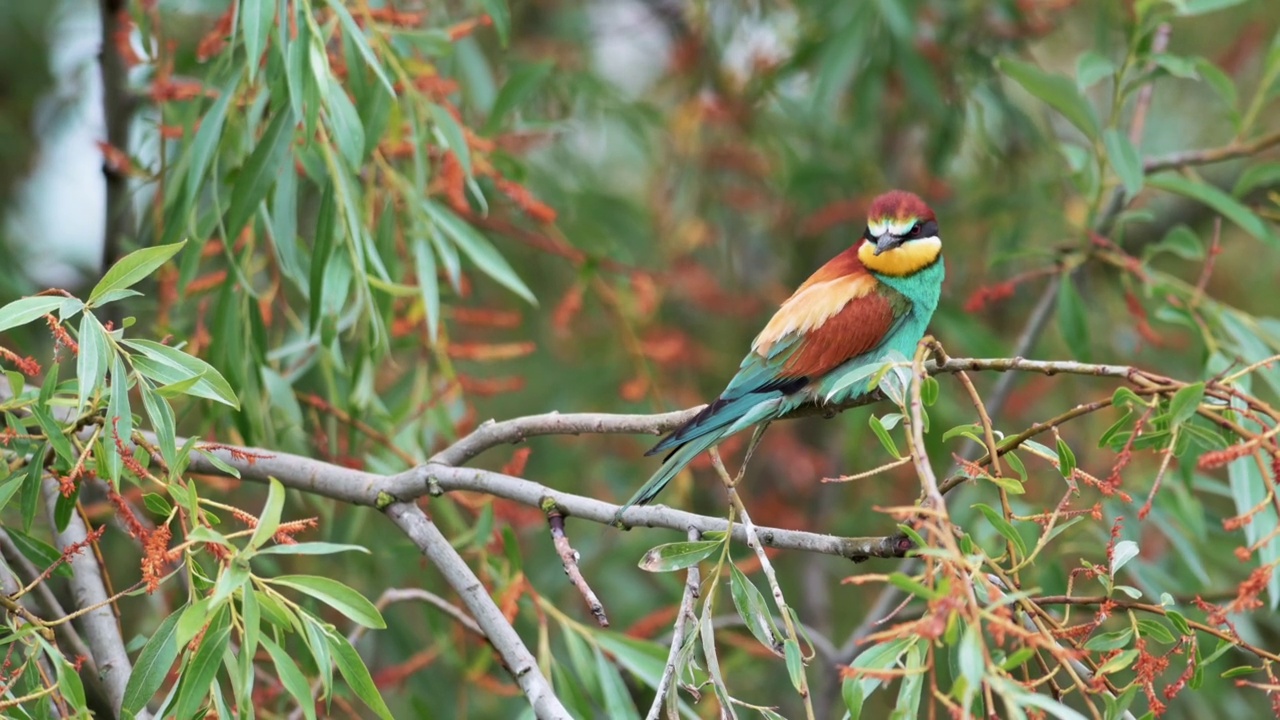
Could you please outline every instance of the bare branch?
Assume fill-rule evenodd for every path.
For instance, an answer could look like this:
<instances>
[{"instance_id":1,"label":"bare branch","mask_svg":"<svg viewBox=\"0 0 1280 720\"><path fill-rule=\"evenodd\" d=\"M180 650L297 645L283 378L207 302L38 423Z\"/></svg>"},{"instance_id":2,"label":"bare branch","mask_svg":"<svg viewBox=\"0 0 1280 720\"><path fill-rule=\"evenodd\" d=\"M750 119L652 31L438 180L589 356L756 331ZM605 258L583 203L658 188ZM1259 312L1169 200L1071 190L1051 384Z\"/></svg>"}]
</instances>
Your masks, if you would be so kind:
<instances>
[{"instance_id":1,"label":"bare branch","mask_svg":"<svg viewBox=\"0 0 1280 720\"><path fill-rule=\"evenodd\" d=\"M70 582L73 598L78 608L94 608L80 616L80 625L86 645L98 669L104 692L114 712L119 713L123 700L125 688L132 671L132 666L125 648L117 620L108 602L109 598L100 567L92 552L86 548L67 557L67 562L73 572ZM78 513L72 512L64 530L56 531L55 509L60 496L58 482L46 477L42 484L51 526L55 527L55 540L57 548L64 553L69 547L85 542L89 532L85 522ZM136 714L138 718L151 718L145 709Z\"/></svg>"},{"instance_id":2,"label":"bare branch","mask_svg":"<svg viewBox=\"0 0 1280 720\"><path fill-rule=\"evenodd\" d=\"M412 601L422 601L442 611L467 630L488 643L488 638L484 631L467 614L445 599L427 590L418 588L387 588L379 597L374 606L381 612L393 603ZM367 626L357 624L347 636L348 642L354 646L368 630ZM321 680L318 679L311 684L311 695L313 699L319 696L323 686ZM298 706L288 715L289 720L298 720L306 715L303 708Z\"/></svg>"},{"instance_id":3,"label":"bare branch","mask_svg":"<svg viewBox=\"0 0 1280 720\"><path fill-rule=\"evenodd\" d=\"M664 670L656 690L655 698L646 716L646 720L658 720L676 674L678 658L685 641L685 627L687 622L694 618L694 604L700 593L700 575L698 566L696 562L688 568L685 585L674 626L670 649ZM688 539L695 542L701 535L695 530L688 531ZM678 717L678 713L669 711L669 717ZM677 702L673 695L670 705L674 706Z\"/></svg>"},{"instance_id":4,"label":"bare branch","mask_svg":"<svg viewBox=\"0 0 1280 720\"><path fill-rule=\"evenodd\" d=\"M92 655L72 623L59 623L53 626L60 647L70 657L84 657L85 661L83 676L89 678L99 693L102 691L100 679ZM0 527L0 554L22 583L32 583L42 572L17 548L10 535ZM45 617L57 619L64 617L68 614L52 591L46 583L36 583L33 591L29 593L42 610Z\"/></svg>"},{"instance_id":5,"label":"bare branch","mask_svg":"<svg viewBox=\"0 0 1280 720\"><path fill-rule=\"evenodd\" d=\"M497 606L482 583L435 525L415 503L397 502L385 508L386 515L414 542L460 596L468 609L529 701L537 717L543 720L571 719L570 715L562 704L541 672L533 656Z\"/></svg>"},{"instance_id":6,"label":"bare branch","mask_svg":"<svg viewBox=\"0 0 1280 720\"><path fill-rule=\"evenodd\" d=\"M1155 83L1147 83L1142 86L1135 104L1129 130L1129 139L1135 148L1141 148L1147 116L1153 97ZM1171 33L1171 24L1162 22L1157 28L1153 36L1150 53L1153 57L1164 52L1167 47ZM1147 64L1148 71L1153 70L1156 64L1153 60Z\"/></svg>"},{"instance_id":7,"label":"bare branch","mask_svg":"<svg viewBox=\"0 0 1280 720\"><path fill-rule=\"evenodd\" d=\"M1166 170L1215 163L1257 154L1280 144L1280 130L1247 142L1237 141L1215 148L1177 152L1147 160L1144 164L1144 170L1148 175Z\"/></svg>"},{"instance_id":8,"label":"bare branch","mask_svg":"<svg viewBox=\"0 0 1280 720\"><path fill-rule=\"evenodd\" d=\"M620 415L604 413L586 413L562 414L555 412L518 418L501 422L487 421L467 436L432 457L431 462L448 465L462 465L487 450L498 445L519 443L529 437L549 435L606 434L642 434L659 435L676 427L695 415L700 407L654 415Z\"/></svg>"},{"instance_id":9,"label":"bare branch","mask_svg":"<svg viewBox=\"0 0 1280 720\"><path fill-rule=\"evenodd\" d=\"M578 564L579 554L570 544L565 530L565 514L555 505L554 501L547 501L544 506L553 543L557 553L562 562L564 570L572 583L580 592L600 627L608 627L609 623L602 604L583 576Z\"/></svg>"},{"instance_id":10,"label":"bare branch","mask_svg":"<svg viewBox=\"0 0 1280 720\"><path fill-rule=\"evenodd\" d=\"M612 524L618 505L552 489L538 483L490 471L467 468L431 467L431 478L441 491L472 490L500 497L538 508L544 497L554 501L559 508L570 516L604 524ZM757 531L763 544L774 548L796 550L843 557L856 561L874 557L889 558L902 556L911 546L901 545L896 538L874 537L843 537L778 528L760 527ZM681 531L693 528L702 533L731 530L725 518L705 516L658 505L629 508L622 518L628 527L658 527ZM748 539L743 528L736 524L732 527L732 537L737 542L745 544Z\"/></svg>"}]
</instances>

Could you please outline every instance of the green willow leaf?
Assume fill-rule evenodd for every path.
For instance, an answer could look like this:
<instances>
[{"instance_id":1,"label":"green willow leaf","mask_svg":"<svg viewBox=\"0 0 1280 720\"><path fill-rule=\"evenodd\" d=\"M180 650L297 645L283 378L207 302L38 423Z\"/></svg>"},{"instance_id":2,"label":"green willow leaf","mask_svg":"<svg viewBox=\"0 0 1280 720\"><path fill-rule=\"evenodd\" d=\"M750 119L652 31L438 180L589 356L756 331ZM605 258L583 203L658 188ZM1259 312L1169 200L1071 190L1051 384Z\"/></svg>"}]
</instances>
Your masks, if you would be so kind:
<instances>
[{"instance_id":1,"label":"green willow leaf","mask_svg":"<svg viewBox=\"0 0 1280 720\"><path fill-rule=\"evenodd\" d=\"M471 177L473 173L471 156L468 144L461 125L447 109L439 105L432 103L430 106L431 116L436 128L440 131L446 146L455 156L462 167L467 177Z\"/></svg>"},{"instance_id":2,"label":"green willow leaf","mask_svg":"<svg viewBox=\"0 0 1280 720\"><path fill-rule=\"evenodd\" d=\"M504 118L524 104L528 99L534 95L550 75L555 65L549 62L524 63L513 69L511 74L498 92L483 129L484 134L489 135L498 131Z\"/></svg>"},{"instance_id":3,"label":"green willow leaf","mask_svg":"<svg viewBox=\"0 0 1280 720\"><path fill-rule=\"evenodd\" d=\"M1175 427L1188 420L1195 415L1205 393L1205 383L1201 382L1180 388L1172 397L1169 404L1170 426Z\"/></svg>"},{"instance_id":4,"label":"green willow leaf","mask_svg":"<svg viewBox=\"0 0 1280 720\"><path fill-rule=\"evenodd\" d=\"M271 657L281 683L298 704L300 708L309 720L315 720L315 702L311 696L310 687L305 675L301 671L293 657L268 637L264 635L260 639L261 644Z\"/></svg>"},{"instance_id":5,"label":"green willow leaf","mask_svg":"<svg viewBox=\"0 0 1280 720\"><path fill-rule=\"evenodd\" d=\"M282 171L293 170L285 165L293 139L296 120L290 107L278 111L256 142L253 150L240 168L232 185L230 201L224 220L225 237L237 237L267 195Z\"/></svg>"},{"instance_id":6,"label":"green willow leaf","mask_svg":"<svg viewBox=\"0 0 1280 720\"><path fill-rule=\"evenodd\" d=\"M8 330L12 328L21 326L52 312L61 306L63 298L54 296L38 296L19 299L9 303L0 309L0 331Z\"/></svg>"},{"instance_id":7,"label":"green willow leaf","mask_svg":"<svg viewBox=\"0 0 1280 720\"><path fill-rule=\"evenodd\" d=\"M8 503L21 487L23 482L23 477L14 475L0 486L0 511L2 511Z\"/></svg>"},{"instance_id":8,"label":"green willow leaf","mask_svg":"<svg viewBox=\"0 0 1280 720\"><path fill-rule=\"evenodd\" d=\"M262 548L257 551L256 555L324 555L348 552L358 552L370 555L369 549L359 545L324 542L302 542L288 545L274 545Z\"/></svg>"},{"instance_id":9,"label":"green willow leaf","mask_svg":"<svg viewBox=\"0 0 1280 720\"><path fill-rule=\"evenodd\" d=\"M142 710L163 684L179 652L176 635L178 620L185 608L180 608L163 620L143 647L126 684L121 711L123 715L130 716Z\"/></svg>"},{"instance_id":10,"label":"green willow leaf","mask_svg":"<svg viewBox=\"0 0 1280 720\"><path fill-rule=\"evenodd\" d=\"M373 629L382 629L386 627L385 621L373 603L356 591L340 582L327 577L308 575L288 575L272 578L269 583L288 587L310 596L336 609L352 621Z\"/></svg>"},{"instance_id":11,"label":"green willow leaf","mask_svg":"<svg viewBox=\"0 0 1280 720\"><path fill-rule=\"evenodd\" d=\"M246 67L249 83L253 82L271 29L274 23L276 4L275 0L241 0L239 11L240 27L245 47Z\"/></svg>"},{"instance_id":12,"label":"green willow leaf","mask_svg":"<svg viewBox=\"0 0 1280 720\"><path fill-rule=\"evenodd\" d=\"M186 240L172 244L143 248L127 255L115 263L104 275L91 292L87 302L88 305L96 305L103 296L112 291L129 288L152 274L184 247Z\"/></svg>"},{"instance_id":13,"label":"green willow leaf","mask_svg":"<svg viewBox=\"0 0 1280 720\"><path fill-rule=\"evenodd\" d=\"M638 720L640 716L628 691L626 684L616 666L607 660L598 646L594 650L595 663L601 687L607 717L612 718L634 719Z\"/></svg>"},{"instance_id":14,"label":"green willow leaf","mask_svg":"<svg viewBox=\"0 0 1280 720\"><path fill-rule=\"evenodd\" d=\"M447 208L432 200L426 200L422 204L427 214L453 242L482 272L532 304L537 304L534 295L486 237Z\"/></svg>"},{"instance_id":15,"label":"green willow leaf","mask_svg":"<svg viewBox=\"0 0 1280 720\"><path fill-rule=\"evenodd\" d=\"M364 31L355 21L342 0L325 0L338 18L342 26L344 37L350 39L365 62L392 96L396 95L394 87L386 74L382 64L378 59L365 36Z\"/></svg>"},{"instance_id":16,"label":"green willow leaf","mask_svg":"<svg viewBox=\"0 0 1280 720\"><path fill-rule=\"evenodd\" d=\"M1090 103L1079 91L1076 84L1067 77L1047 72L1033 65L1008 58L1000 58L996 63L999 70L1015 81L1030 93L1055 109L1090 139L1097 138L1099 134L1099 123L1096 112Z\"/></svg>"},{"instance_id":17,"label":"green willow leaf","mask_svg":"<svg viewBox=\"0 0 1280 720\"><path fill-rule=\"evenodd\" d=\"M1176 174L1168 173L1154 176L1147 179L1148 185L1196 200L1210 207L1254 237L1275 246L1280 246L1280 240L1262 219L1246 206L1227 193L1211 185Z\"/></svg>"},{"instance_id":18,"label":"green willow leaf","mask_svg":"<svg viewBox=\"0 0 1280 720\"><path fill-rule=\"evenodd\" d=\"M156 392L149 382L143 380L138 384L143 400L144 408L156 435L162 458L169 467L174 467L177 463L176 426L172 410L167 401Z\"/></svg>"},{"instance_id":19,"label":"green willow leaf","mask_svg":"<svg viewBox=\"0 0 1280 720\"><path fill-rule=\"evenodd\" d=\"M730 562L731 574L731 594L734 606L748 629L759 642L777 655L782 642L763 594L738 567Z\"/></svg>"},{"instance_id":20,"label":"green willow leaf","mask_svg":"<svg viewBox=\"0 0 1280 720\"><path fill-rule=\"evenodd\" d=\"M479 0L488 16L492 19L495 30L503 47L508 45L511 29L511 14L506 0Z\"/></svg>"},{"instance_id":21,"label":"green willow leaf","mask_svg":"<svg viewBox=\"0 0 1280 720\"><path fill-rule=\"evenodd\" d=\"M325 103L328 110L328 116L334 142L342 156L352 167L359 167L363 159L366 139L364 126L354 105L348 96L345 88L334 78L330 77L325 89Z\"/></svg>"},{"instance_id":22,"label":"green willow leaf","mask_svg":"<svg viewBox=\"0 0 1280 720\"><path fill-rule=\"evenodd\" d=\"M1144 180L1144 172L1142 159L1137 149L1126 134L1110 127L1102 134L1109 161L1124 186L1126 194L1131 198L1140 193L1143 188Z\"/></svg>"},{"instance_id":23,"label":"green willow leaf","mask_svg":"<svg viewBox=\"0 0 1280 720\"><path fill-rule=\"evenodd\" d=\"M429 337L432 342L437 341L440 316L440 298L435 259L429 239L420 236L415 238L412 243L415 265L415 272L426 315Z\"/></svg>"},{"instance_id":24,"label":"green willow leaf","mask_svg":"<svg viewBox=\"0 0 1280 720\"><path fill-rule=\"evenodd\" d=\"M199 649L190 658L180 674L181 678L177 697L172 712L173 716L184 718L196 717L196 713L210 693L210 687L218 670L222 665L223 655L229 643L231 632L230 613L223 612L216 614L200 641Z\"/></svg>"},{"instance_id":25,"label":"green willow leaf","mask_svg":"<svg viewBox=\"0 0 1280 720\"><path fill-rule=\"evenodd\" d=\"M1017 549L1020 557L1026 557L1027 549L1024 540L1014 527L999 512L987 505L979 503L972 506L984 515L1001 536L1010 541Z\"/></svg>"},{"instance_id":26,"label":"green willow leaf","mask_svg":"<svg viewBox=\"0 0 1280 720\"><path fill-rule=\"evenodd\" d=\"M149 340L135 339L121 341L125 346L140 353L155 363L138 363L139 358L134 357L133 361L146 376L161 384L170 385L194 378L199 379L187 390L190 395L216 401L234 408L239 408L239 400L227 380L210 364L181 350Z\"/></svg>"},{"instance_id":27,"label":"green willow leaf","mask_svg":"<svg viewBox=\"0 0 1280 720\"><path fill-rule=\"evenodd\" d=\"M108 366L114 357L105 329L92 313L85 312L81 321L78 334L79 350L77 358L78 398L77 413L83 410L88 400L104 383Z\"/></svg>"},{"instance_id":28,"label":"green willow leaf","mask_svg":"<svg viewBox=\"0 0 1280 720\"><path fill-rule=\"evenodd\" d=\"M647 551L639 563L640 568L649 572L668 572L687 568L709 557L723 545L720 541L682 541L656 546Z\"/></svg>"},{"instance_id":29,"label":"green willow leaf","mask_svg":"<svg viewBox=\"0 0 1280 720\"><path fill-rule=\"evenodd\" d=\"M344 636L333 632L326 632L325 637L334 663L351 688L360 699L383 720L393 720L393 717L377 689L364 662Z\"/></svg>"},{"instance_id":30,"label":"green willow leaf","mask_svg":"<svg viewBox=\"0 0 1280 720\"><path fill-rule=\"evenodd\" d=\"M43 571L58 562L62 556L60 551L48 543L10 526L6 526L5 530L10 536L18 550L39 569ZM73 574L68 564L61 562L53 572L56 577L71 578Z\"/></svg>"},{"instance_id":31,"label":"green willow leaf","mask_svg":"<svg viewBox=\"0 0 1280 720\"><path fill-rule=\"evenodd\" d=\"M251 550L255 550L263 546L276 532L279 527L285 498L285 488L278 480L273 477L269 479L269 490L267 499L263 510L259 517L259 521L246 547Z\"/></svg>"}]
</instances>

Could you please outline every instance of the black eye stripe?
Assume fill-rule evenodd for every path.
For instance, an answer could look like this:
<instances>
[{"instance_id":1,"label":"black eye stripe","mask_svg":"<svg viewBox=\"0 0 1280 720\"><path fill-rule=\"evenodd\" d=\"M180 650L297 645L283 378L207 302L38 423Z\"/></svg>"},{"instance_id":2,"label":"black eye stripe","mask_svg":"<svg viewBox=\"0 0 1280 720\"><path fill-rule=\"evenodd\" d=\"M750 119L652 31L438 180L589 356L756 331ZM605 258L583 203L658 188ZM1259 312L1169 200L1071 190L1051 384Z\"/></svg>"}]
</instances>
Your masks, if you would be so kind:
<instances>
[{"instance_id":1,"label":"black eye stripe","mask_svg":"<svg viewBox=\"0 0 1280 720\"><path fill-rule=\"evenodd\" d=\"M937 222L933 220L929 220L922 224L918 223L913 227L909 237L918 238L932 237L938 235L938 227Z\"/></svg>"}]
</instances>

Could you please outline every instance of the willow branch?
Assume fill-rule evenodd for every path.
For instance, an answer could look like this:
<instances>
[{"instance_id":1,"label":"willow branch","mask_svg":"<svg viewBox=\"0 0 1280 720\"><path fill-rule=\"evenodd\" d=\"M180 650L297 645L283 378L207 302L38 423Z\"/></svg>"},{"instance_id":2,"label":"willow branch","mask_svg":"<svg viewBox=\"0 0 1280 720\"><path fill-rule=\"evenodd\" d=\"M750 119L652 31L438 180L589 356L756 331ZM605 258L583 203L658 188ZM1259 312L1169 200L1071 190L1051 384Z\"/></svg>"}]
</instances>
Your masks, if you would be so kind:
<instances>
[{"instance_id":1,"label":"willow branch","mask_svg":"<svg viewBox=\"0 0 1280 720\"><path fill-rule=\"evenodd\" d=\"M1163 606L1145 603L1113 599L1102 596L1079 596L1057 595L1051 596L1030 597L1028 601L1040 606L1057 605L1086 606L1095 606L1108 603L1118 608L1149 613L1167 617L1167 611ZM1193 629L1208 634L1253 654L1259 658L1271 662L1280 662L1280 655L1255 646L1234 633L1225 631L1207 624L1184 617L1187 625Z\"/></svg>"},{"instance_id":2,"label":"willow branch","mask_svg":"<svg viewBox=\"0 0 1280 720\"><path fill-rule=\"evenodd\" d=\"M385 513L419 548L444 577L446 581L459 595L478 626L482 630L525 695L537 717L543 720L569 720L571 716L539 669L535 659L478 578L437 527L415 503L399 502L386 507Z\"/></svg>"},{"instance_id":3,"label":"willow branch","mask_svg":"<svg viewBox=\"0 0 1280 720\"><path fill-rule=\"evenodd\" d=\"M88 679L98 693L102 693L101 683L91 652L72 623L59 623L53 626L60 647L70 657L85 657L85 663L82 667L82 676ZM34 582L42 573L17 547L12 538L4 529L0 527L0 553L22 584ZM29 594L47 618L62 618L68 614L46 582L35 583L34 590Z\"/></svg>"},{"instance_id":4,"label":"willow branch","mask_svg":"<svg viewBox=\"0 0 1280 720\"><path fill-rule=\"evenodd\" d=\"M1215 163L1257 154L1280 144L1280 131L1275 131L1251 141L1235 141L1216 148L1176 152L1147 160L1144 164L1144 170L1148 175L1166 170Z\"/></svg>"},{"instance_id":5,"label":"willow branch","mask_svg":"<svg viewBox=\"0 0 1280 720\"><path fill-rule=\"evenodd\" d=\"M82 547L81 551L72 553L66 560L72 571L70 586L75 604L79 609L94 608L80 615L79 622L83 638L96 665L105 695L115 713L119 713L132 666L123 642L119 625L109 603L110 599L100 567L90 548ZM86 542L89 531L81 516L73 511L63 531L56 531L55 510L60 493L58 483L49 477L42 481L42 493L45 497L50 523L55 529L55 542L58 549L65 553L69 547ZM150 714L144 710L137 713L137 718L150 718Z\"/></svg>"},{"instance_id":6,"label":"willow branch","mask_svg":"<svg viewBox=\"0 0 1280 720\"><path fill-rule=\"evenodd\" d=\"M547 501L544 506L550 532L557 555L560 557L565 573L584 599L600 627L609 627L609 622L601 602L584 577L578 563L580 555L570 544L565 527L565 513L552 501Z\"/></svg>"},{"instance_id":7,"label":"willow branch","mask_svg":"<svg viewBox=\"0 0 1280 720\"><path fill-rule=\"evenodd\" d=\"M680 653L685 641L685 628L688 621L694 618L694 604L700 593L700 575L698 564L694 563L688 568L684 590L673 629L673 634L665 667L655 692L655 698L646 716L646 720L659 720L663 706L667 701L671 686L678 671L677 666ZM676 696L671 692L668 716L674 718L678 717ZM690 530L687 537L691 541L696 541L702 536L695 530Z\"/></svg>"}]
</instances>

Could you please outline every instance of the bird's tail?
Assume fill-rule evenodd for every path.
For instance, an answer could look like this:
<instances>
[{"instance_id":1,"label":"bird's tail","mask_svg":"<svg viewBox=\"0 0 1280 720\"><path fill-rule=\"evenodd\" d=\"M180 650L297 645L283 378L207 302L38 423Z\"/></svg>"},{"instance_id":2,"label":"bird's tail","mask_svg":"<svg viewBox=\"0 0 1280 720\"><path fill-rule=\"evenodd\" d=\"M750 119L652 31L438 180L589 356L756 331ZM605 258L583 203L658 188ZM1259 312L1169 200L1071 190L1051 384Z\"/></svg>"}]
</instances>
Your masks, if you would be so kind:
<instances>
[{"instance_id":1,"label":"bird's tail","mask_svg":"<svg viewBox=\"0 0 1280 720\"><path fill-rule=\"evenodd\" d=\"M645 505L652 501L679 472L700 454L723 439L763 420L778 416L785 396L777 392L740 397L728 402L718 400L696 416L653 449L648 454L675 446L658 470L615 514L614 521L620 524L622 514L633 505Z\"/></svg>"},{"instance_id":2,"label":"bird's tail","mask_svg":"<svg viewBox=\"0 0 1280 720\"><path fill-rule=\"evenodd\" d=\"M775 391L751 393L733 398L718 398L681 426L677 428L647 452L646 456L653 455L666 450L672 450L707 435L712 435L717 439L730 433L723 431L750 413L756 406L783 394Z\"/></svg>"},{"instance_id":3,"label":"bird's tail","mask_svg":"<svg viewBox=\"0 0 1280 720\"><path fill-rule=\"evenodd\" d=\"M615 514L615 521L619 521L623 513L633 505L645 505L653 501L671 480L694 459L721 439L721 435L717 433L709 433L691 440L674 450L664 461L662 465L650 478Z\"/></svg>"}]
</instances>

